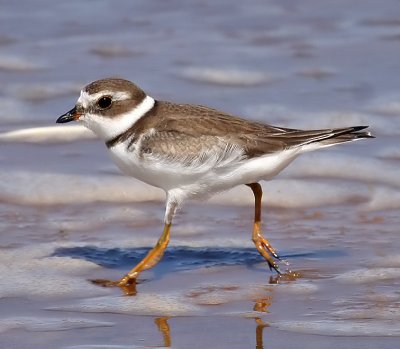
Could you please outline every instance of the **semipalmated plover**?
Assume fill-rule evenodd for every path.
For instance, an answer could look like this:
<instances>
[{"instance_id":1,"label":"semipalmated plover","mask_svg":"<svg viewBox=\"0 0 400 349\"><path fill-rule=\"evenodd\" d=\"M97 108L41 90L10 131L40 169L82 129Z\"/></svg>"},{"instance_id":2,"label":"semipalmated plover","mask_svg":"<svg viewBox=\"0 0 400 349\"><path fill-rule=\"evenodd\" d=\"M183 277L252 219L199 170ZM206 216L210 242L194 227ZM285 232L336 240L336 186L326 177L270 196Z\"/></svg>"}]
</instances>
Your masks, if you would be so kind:
<instances>
[{"instance_id":1,"label":"semipalmated plover","mask_svg":"<svg viewBox=\"0 0 400 349\"><path fill-rule=\"evenodd\" d=\"M277 127L250 121L204 106L174 103L155 100L133 83L122 79L109 78L92 82L83 89L74 108L57 119L57 123L78 121L98 135L105 143L112 158L121 171L146 183L163 189L166 193L165 229L155 247L129 273L116 283L105 283L111 285L115 284L123 287L132 285L142 271L154 267L162 257L170 239L170 228L175 212L185 199L189 198L209 196L242 184L249 186L253 192L255 199L255 212L252 239L259 252L273 269L279 274L279 266L275 259L281 259L261 232L261 205L262 189L258 181L272 179L299 155L305 152L364 138L372 138L371 133L361 131L368 126L361 126L316 130L302 130Z\"/></svg>"}]
</instances>

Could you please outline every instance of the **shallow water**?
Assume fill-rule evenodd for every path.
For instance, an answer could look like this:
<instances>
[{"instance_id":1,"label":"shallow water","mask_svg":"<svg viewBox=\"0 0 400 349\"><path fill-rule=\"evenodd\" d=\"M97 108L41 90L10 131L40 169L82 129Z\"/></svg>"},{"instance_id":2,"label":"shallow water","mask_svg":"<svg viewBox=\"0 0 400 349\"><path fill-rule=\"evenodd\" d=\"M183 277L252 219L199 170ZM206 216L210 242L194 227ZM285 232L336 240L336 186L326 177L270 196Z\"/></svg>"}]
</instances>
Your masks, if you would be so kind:
<instances>
[{"instance_id":1,"label":"shallow water","mask_svg":"<svg viewBox=\"0 0 400 349\"><path fill-rule=\"evenodd\" d=\"M171 346L175 348L239 348L298 347L300 341L309 348L396 348L400 338L400 258L399 249L400 169L400 91L398 82L400 25L396 0L352 2L276 1L246 3L237 1L204 2L162 1L83 2L73 1L58 3L45 1L4 3L0 12L0 255L0 343L2 348L137 348ZM264 183L264 229L268 238L301 277L294 281L274 278L249 241L253 211L251 191L244 186L212 198L209 202L188 203L178 215L173 225L171 245L160 265L143 275L135 297L123 296L121 290L97 287L87 280L101 278L117 279L133 266L156 241L162 229L164 193L120 175L108 158L104 145L78 126L54 126L55 119L73 106L81 87L94 79L118 75L135 81L155 98L205 104L253 119L288 127L311 128L369 124L377 138L304 155L273 181Z\"/></svg>"}]
</instances>

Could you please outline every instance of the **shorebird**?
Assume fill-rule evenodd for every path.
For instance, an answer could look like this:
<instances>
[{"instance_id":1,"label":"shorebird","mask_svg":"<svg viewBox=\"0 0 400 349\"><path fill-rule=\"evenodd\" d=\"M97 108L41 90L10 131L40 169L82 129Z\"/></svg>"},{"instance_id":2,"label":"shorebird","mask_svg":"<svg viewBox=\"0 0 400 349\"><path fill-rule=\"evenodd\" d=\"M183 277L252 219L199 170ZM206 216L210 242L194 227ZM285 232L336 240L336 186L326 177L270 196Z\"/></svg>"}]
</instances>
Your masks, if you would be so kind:
<instances>
[{"instance_id":1,"label":"shorebird","mask_svg":"<svg viewBox=\"0 0 400 349\"><path fill-rule=\"evenodd\" d=\"M261 208L262 188L258 181L272 179L302 153L365 138L373 138L369 132L363 131L369 126L359 126L314 130L303 130L278 127L250 121L204 106L173 103L154 99L133 83L124 79L108 78L90 83L82 90L74 108L58 118L57 123L78 121L92 131L103 140L113 160L123 173L166 191L166 207L163 232L155 247L130 271L118 281L97 281L104 285L117 285L124 288L134 284L142 271L152 268L160 261L170 240L170 229L175 212L185 199L210 196L242 184L246 185L252 190L255 200L255 207L252 239L258 251L266 260L270 268L280 273L279 264L280 256L261 232Z\"/></svg>"}]
</instances>

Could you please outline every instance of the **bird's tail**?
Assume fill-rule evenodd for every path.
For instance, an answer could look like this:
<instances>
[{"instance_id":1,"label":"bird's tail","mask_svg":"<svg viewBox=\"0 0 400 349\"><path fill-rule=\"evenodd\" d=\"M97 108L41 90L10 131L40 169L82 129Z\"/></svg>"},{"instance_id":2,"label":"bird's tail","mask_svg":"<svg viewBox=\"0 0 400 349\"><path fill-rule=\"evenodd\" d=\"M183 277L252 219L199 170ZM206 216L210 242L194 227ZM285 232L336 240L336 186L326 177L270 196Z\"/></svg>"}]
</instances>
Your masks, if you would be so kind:
<instances>
[{"instance_id":1,"label":"bird's tail","mask_svg":"<svg viewBox=\"0 0 400 349\"><path fill-rule=\"evenodd\" d=\"M317 140L310 142L310 144L315 143L315 142L324 147L346 142L356 141L357 140L367 138L376 138L368 131L359 132L369 127L370 126L354 126L346 128L338 129L333 129L329 135L325 138Z\"/></svg>"},{"instance_id":2,"label":"bird's tail","mask_svg":"<svg viewBox=\"0 0 400 349\"><path fill-rule=\"evenodd\" d=\"M303 140L297 139L297 146L301 147L303 151L310 151L325 147L327 147L342 143L354 141L361 139L370 138L375 138L370 132L366 131L362 131L370 126L355 126L351 127L334 129L330 129L299 132L297 136L299 139L299 134L300 134Z\"/></svg>"}]
</instances>

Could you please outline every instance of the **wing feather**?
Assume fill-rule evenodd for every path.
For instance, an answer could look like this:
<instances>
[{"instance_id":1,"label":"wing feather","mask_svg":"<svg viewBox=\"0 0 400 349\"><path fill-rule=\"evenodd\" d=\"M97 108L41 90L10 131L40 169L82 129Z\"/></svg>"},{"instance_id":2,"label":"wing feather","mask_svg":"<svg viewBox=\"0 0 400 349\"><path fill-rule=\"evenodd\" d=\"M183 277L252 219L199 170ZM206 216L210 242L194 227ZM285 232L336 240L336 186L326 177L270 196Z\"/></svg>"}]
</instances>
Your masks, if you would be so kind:
<instances>
[{"instance_id":1,"label":"wing feather","mask_svg":"<svg viewBox=\"0 0 400 349\"><path fill-rule=\"evenodd\" d=\"M180 161L191 166L199 166L203 165L208 168L218 166L225 166L231 162L271 154L312 143L319 143L323 146L328 143L333 144L361 138L371 137L368 132L357 132L367 127L359 126L335 129L309 130L303 130L278 127L250 121L206 107L157 101L154 111L144 119L136 127L157 130L149 134L141 141L141 152L149 158L161 158L168 163Z\"/></svg>"},{"instance_id":2,"label":"wing feather","mask_svg":"<svg viewBox=\"0 0 400 349\"><path fill-rule=\"evenodd\" d=\"M236 144L230 143L223 138L214 136L204 135L196 137L182 133L173 131L159 131L151 133L147 136L143 138L140 144L140 156L149 161L155 161L163 164L167 166L169 165L180 164L188 168L199 171L225 166L234 161L240 161L244 156L244 150Z\"/></svg>"}]
</instances>

